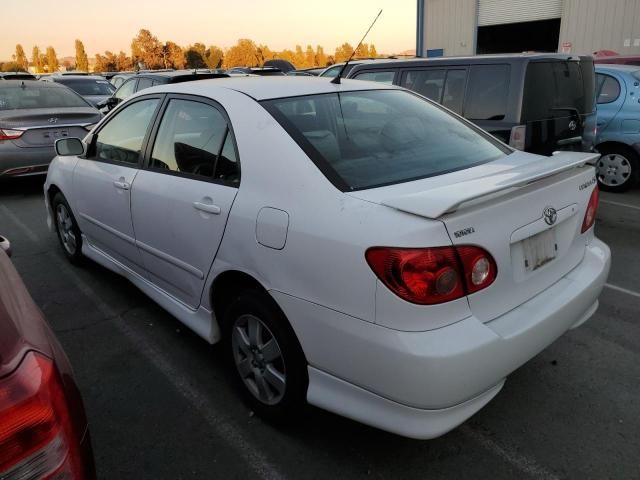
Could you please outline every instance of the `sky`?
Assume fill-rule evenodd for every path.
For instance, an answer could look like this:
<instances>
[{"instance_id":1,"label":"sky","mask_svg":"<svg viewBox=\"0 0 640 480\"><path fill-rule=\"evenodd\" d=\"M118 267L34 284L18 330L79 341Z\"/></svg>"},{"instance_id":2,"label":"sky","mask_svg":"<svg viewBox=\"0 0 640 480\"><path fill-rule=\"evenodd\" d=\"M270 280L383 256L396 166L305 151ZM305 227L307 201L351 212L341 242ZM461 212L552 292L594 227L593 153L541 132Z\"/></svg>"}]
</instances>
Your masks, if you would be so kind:
<instances>
[{"instance_id":1,"label":"sky","mask_svg":"<svg viewBox=\"0 0 640 480\"><path fill-rule=\"evenodd\" d=\"M224 48L233 46L238 38L249 38L260 44L267 44L272 50L293 49L297 43L306 48L307 44L323 46L330 55L338 45L347 42L355 46L379 11L384 10L365 42L374 44L379 53L398 53L415 47L416 0L171 0L5 0L0 8L0 61L10 60L17 43L21 44L30 59L33 45L38 45L43 52L49 44L54 47L59 57L75 55L74 42L76 38L82 40L89 56L109 50L116 52L122 50L129 54L131 40L142 27L148 29L162 42L170 40L182 46L199 42Z\"/></svg>"}]
</instances>

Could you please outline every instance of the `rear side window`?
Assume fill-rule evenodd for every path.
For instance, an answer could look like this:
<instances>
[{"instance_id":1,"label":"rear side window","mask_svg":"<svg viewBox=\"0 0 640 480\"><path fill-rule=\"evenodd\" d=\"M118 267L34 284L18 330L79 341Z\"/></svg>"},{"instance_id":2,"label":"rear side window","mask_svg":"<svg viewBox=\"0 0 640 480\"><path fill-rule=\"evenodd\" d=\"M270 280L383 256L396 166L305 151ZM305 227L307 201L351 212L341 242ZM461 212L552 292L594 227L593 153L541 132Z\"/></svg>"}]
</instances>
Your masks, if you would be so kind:
<instances>
[{"instance_id":1,"label":"rear side window","mask_svg":"<svg viewBox=\"0 0 640 480\"><path fill-rule=\"evenodd\" d=\"M362 189L404 182L464 169L497 159L511 151L491 140L437 106L410 92L398 90L374 90L367 91L336 93L270 100L262 103L336 187L344 191Z\"/></svg>"},{"instance_id":2,"label":"rear side window","mask_svg":"<svg viewBox=\"0 0 640 480\"><path fill-rule=\"evenodd\" d=\"M609 75L597 74L597 83L598 87L597 104L604 104L611 103L617 100L620 94L621 89L617 80Z\"/></svg>"},{"instance_id":3,"label":"rear side window","mask_svg":"<svg viewBox=\"0 0 640 480\"><path fill-rule=\"evenodd\" d=\"M467 74L466 70L450 70L447 72L442 101L443 105L456 113L461 114L464 96L466 78Z\"/></svg>"},{"instance_id":4,"label":"rear side window","mask_svg":"<svg viewBox=\"0 0 640 480\"><path fill-rule=\"evenodd\" d=\"M135 84L137 80L136 78L131 78L133 79L129 79L124 83L121 86L114 94L115 98L119 100L123 100L131 96L134 92Z\"/></svg>"},{"instance_id":5,"label":"rear side window","mask_svg":"<svg viewBox=\"0 0 640 480\"><path fill-rule=\"evenodd\" d=\"M148 78L140 78L138 82L137 91L139 91L150 87L153 86L153 80Z\"/></svg>"},{"instance_id":6,"label":"rear side window","mask_svg":"<svg viewBox=\"0 0 640 480\"><path fill-rule=\"evenodd\" d=\"M522 114L524 121L533 121L551 118L570 117L577 110L580 114L591 113L593 109L593 79L585 78L579 62L573 61L556 61L554 62L533 62L528 65L526 75Z\"/></svg>"},{"instance_id":7,"label":"rear side window","mask_svg":"<svg viewBox=\"0 0 640 480\"><path fill-rule=\"evenodd\" d=\"M395 71L375 71L373 72L365 72L358 74L353 78L360 80L373 81L377 82L392 85L395 75Z\"/></svg>"},{"instance_id":8,"label":"rear side window","mask_svg":"<svg viewBox=\"0 0 640 480\"><path fill-rule=\"evenodd\" d=\"M464 117L472 120L504 120L506 113L509 87L510 65L479 65L470 67L468 87L464 110Z\"/></svg>"},{"instance_id":9,"label":"rear side window","mask_svg":"<svg viewBox=\"0 0 640 480\"><path fill-rule=\"evenodd\" d=\"M446 72L445 70L440 70L430 69L432 70L414 71L408 71L405 75L401 83L402 86L406 88L414 91L436 102L440 103L441 101Z\"/></svg>"}]
</instances>

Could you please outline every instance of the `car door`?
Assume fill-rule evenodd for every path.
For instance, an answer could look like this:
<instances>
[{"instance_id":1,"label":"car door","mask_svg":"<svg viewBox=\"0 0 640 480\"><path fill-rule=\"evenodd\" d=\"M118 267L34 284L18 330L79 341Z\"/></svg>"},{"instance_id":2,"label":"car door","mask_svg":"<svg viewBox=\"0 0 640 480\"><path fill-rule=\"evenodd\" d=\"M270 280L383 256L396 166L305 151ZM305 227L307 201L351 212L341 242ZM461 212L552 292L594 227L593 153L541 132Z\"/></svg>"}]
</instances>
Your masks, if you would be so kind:
<instances>
[{"instance_id":1,"label":"car door","mask_svg":"<svg viewBox=\"0 0 640 480\"><path fill-rule=\"evenodd\" d=\"M130 198L131 188L142 164L142 153L154 117L161 103L162 96L155 96L138 98L114 112L113 116L93 134L86 157L79 161L74 171L73 186L78 222L89 243L101 250L122 264L140 273L142 264L139 252L136 246L130 208Z\"/></svg>"},{"instance_id":2,"label":"car door","mask_svg":"<svg viewBox=\"0 0 640 480\"><path fill-rule=\"evenodd\" d=\"M198 97L175 95L168 98L152 135L153 141L148 147L144 169L139 172L133 186L131 203L133 224L136 234L136 243L140 251L149 280L157 286L191 308L198 307L207 274L221 242L229 213L238 189L240 173L236 147L230 123L223 109L217 104Z\"/></svg>"},{"instance_id":3,"label":"car door","mask_svg":"<svg viewBox=\"0 0 640 480\"><path fill-rule=\"evenodd\" d=\"M626 94L624 82L610 75L603 73L596 73L596 80L597 119L598 131L601 133L605 131L613 119L618 113L622 107Z\"/></svg>"}]
</instances>

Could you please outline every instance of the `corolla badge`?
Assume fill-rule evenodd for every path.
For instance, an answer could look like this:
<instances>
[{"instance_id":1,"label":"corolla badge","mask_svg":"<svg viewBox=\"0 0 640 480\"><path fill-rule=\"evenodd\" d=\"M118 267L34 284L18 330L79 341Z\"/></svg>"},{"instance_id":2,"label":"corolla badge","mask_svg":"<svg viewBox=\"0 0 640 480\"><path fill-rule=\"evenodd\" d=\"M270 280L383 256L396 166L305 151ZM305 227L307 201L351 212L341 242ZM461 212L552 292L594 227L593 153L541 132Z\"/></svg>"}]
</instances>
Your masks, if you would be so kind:
<instances>
[{"instance_id":1,"label":"corolla badge","mask_svg":"<svg viewBox=\"0 0 640 480\"><path fill-rule=\"evenodd\" d=\"M546 207L543 211L543 216L545 221L548 225L552 225L556 223L557 217L557 212L555 208L551 207Z\"/></svg>"},{"instance_id":2,"label":"corolla badge","mask_svg":"<svg viewBox=\"0 0 640 480\"><path fill-rule=\"evenodd\" d=\"M569 122L568 127L571 131L575 131L577 127L577 122L574 120L573 120Z\"/></svg>"}]
</instances>

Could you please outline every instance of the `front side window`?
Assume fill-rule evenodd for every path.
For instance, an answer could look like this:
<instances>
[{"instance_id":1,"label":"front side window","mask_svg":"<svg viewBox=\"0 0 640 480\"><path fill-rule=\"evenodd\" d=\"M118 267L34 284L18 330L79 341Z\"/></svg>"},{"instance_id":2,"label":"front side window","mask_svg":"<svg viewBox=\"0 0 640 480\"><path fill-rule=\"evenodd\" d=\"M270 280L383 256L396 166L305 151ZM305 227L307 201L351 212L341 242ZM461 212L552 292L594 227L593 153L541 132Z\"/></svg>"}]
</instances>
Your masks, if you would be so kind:
<instances>
[{"instance_id":1,"label":"front side window","mask_svg":"<svg viewBox=\"0 0 640 480\"><path fill-rule=\"evenodd\" d=\"M596 74L598 87L597 104L604 104L611 103L617 100L621 91L620 85L616 79L608 75Z\"/></svg>"},{"instance_id":2,"label":"front side window","mask_svg":"<svg viewBox=\"0 0 640 480\"><path fill-rule=\"evenodd\" d=\"M477 65L470 68L469 84L464 109L464 117L471 120L504 120L506 113L509 88L509 79L510 69L509 65Z\"/></svg>"},{"instance_id":3,"label":"front side window","mask_svg":"<svg viewBox=\"0 0 640 480\"><path fill-rule=\"evenodd\" d=\"M466 77L466 70L448 70L446 78L442 101L442 105L459 114L462 112L462 108L464 96Z\"/></svg>"},{"instance_id":4,"label":"front side window","mask_svg":"<svg viewBox=\"0 0 640 480\"><path fill-rule=\"evenodd\" d=\"M136 102L123 108L98 132L95 150L89 158L110 162L118 162L136 166L139 162L142 146L150 123L160 99L148 99Z\"/></svg>"},{"instance_id":5,"label":"front side window","mask_svg":"<svg viewBox=\"0 0 640 480\"><path fill-rule=\"evenodd\" d=\"M342 65L334 67L333 67L325 71L322 75L322 76L332 78L337 76L339 72L342 67Z\"/></svg>"},{"instance_id":6,"label":"front side window","mask_svg":"<svg viewBox=\"0 0 640 480\"><path fill-rule=\"evenodd\" d=\"M132 78L123 83L119 89L115 92L114 97L121 101L129 97L134 93L135 83L137 80L136 78Z\"/></svg>"},{"instance_id":7,"label":"front side window","mask_svg":"<svg viewBox=\"0 0 640 480\"><path fill-rule=\"evenodd\" d=\"M464 169L494 160L511 152L437 106L409 92L397 90L374 90L327 94L270 100L262 103L336 187L344 191L369 188L404 182Z\"/></svg>"},{"instance_id":8,"label":"front side window","mask_svg":"<svg viewBox=\"0 0 640 480\"><path fill-rule=\"evenodd\" d=\"M150 169L179 173L198 178L226 180L232 182L239 180L239 169L231 132L223 115L218 109L208 104L188 100L172 99L166 109L159 128L149 165Z\"/></svg>"},{"instance_id":9,"label":"front side window","mask_svg":"<svg viewBox=\"0 0 640 480\"><path fill-rule=\"evenodd\" d=\"M417 71L411 71L407 72L402 82L402 86L408 89L416 92L440 104L444 85L446 71L442 70L430 69L431 70Z\"/></svg>"},{"instance_id":10,"label":"front side window","mask_svg":"<svg viewBox=\"0 0 640 480\"><path fill-rule=\"evenodd\" d=\"M364 72L359 74L354 77L359 80L373 81L386 84L392 85L395 75L395 71L376 71L372 72Z\"/></svg>"}]
</instances>

